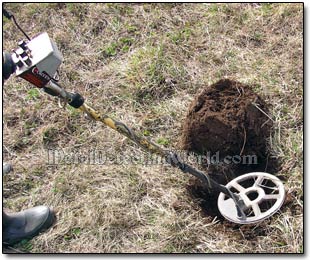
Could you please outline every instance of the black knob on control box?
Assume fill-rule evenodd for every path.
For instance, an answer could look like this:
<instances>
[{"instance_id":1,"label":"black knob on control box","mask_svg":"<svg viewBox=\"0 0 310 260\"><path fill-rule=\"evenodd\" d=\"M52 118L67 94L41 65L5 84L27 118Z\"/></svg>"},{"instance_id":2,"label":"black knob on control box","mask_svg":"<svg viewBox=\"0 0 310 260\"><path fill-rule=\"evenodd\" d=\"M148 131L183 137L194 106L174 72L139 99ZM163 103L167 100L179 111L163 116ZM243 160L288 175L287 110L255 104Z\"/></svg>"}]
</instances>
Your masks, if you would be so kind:
<instances>
[{"instance_id":1,"label":"black knob on control box","mask_svg":"<svg viewBox=\"0 0 310 260\"><path fill-rule=\"evenodd\" d=\"M28 49L28 48L25 41L23 40L18 42L18 46L22 48L24 51Z\"/></svg>"},{"instance_id":2,"label":"black knob on control box","mask_svg":"<svg viewBox=\"0 0 310 260\"><path fill-rule=\"evenodd\" d=\"M25 57L23 57L23 61L29 66L30 66L32 62L30 58L27 56Z\"/></svg>"}]
</instances>

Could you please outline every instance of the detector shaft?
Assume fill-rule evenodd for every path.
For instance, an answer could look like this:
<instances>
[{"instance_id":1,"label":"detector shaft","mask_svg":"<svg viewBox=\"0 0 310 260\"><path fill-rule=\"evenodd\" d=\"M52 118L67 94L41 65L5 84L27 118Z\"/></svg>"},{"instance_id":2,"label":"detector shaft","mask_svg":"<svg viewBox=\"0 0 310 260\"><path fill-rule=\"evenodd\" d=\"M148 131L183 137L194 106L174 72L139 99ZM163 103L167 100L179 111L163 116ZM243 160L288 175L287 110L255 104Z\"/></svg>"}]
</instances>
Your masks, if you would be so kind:
<instances>
[{"instance_id":1,"label":"detector shaft","mask_svg":"<svg viewBox=\"0 0 310 260\"><path fill-rule=\"evenodd\" d=\"M50 89L55 97L56 95L70 105L78 109L89 116L93 120L101 122L125 136L141 147L145 150L153 154L156 154L164 158L168 163L174 167L179 168L182 172L191 174L201 180L208 188L215 189L225 194L229 197L233 199L235 203L241 218L245 218L245 215L243 211L244 207L244 204L237 194L233 193L227 188L225 186L218 183L211 178L206 174L181 160L180 156L176 153L161 147L142 135L139 135L130 128L123 123L115 120L106 114L102 114L90 106L85 103L83 98L79 94L73 93L68 92L56 82L52 81L50 83Z\"/></svg>"}]
</instances>

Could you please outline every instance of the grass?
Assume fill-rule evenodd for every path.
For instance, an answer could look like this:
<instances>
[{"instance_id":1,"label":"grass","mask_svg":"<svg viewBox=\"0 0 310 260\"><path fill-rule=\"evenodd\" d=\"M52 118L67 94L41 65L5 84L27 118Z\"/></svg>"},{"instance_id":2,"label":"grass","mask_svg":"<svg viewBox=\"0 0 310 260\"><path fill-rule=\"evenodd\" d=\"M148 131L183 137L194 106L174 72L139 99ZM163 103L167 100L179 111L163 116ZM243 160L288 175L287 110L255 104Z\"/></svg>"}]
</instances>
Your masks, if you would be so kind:
<instances>
[{"instance_id":1,"label":"grass","mask_svg":"<svg viewBox=\"0 0 310 260\"><path fill-rule=\"evenodd\" d=\"M101 165L76 164L49 166L47 162L47 149L58 148L69 154L75 151L88 151L94 148L104 151L106 156L112 160L117 155L138 157L145 153L117 133L89 120L70 108L60 109L57 100L35 89L23 80L12 77L3 86L3 140L4 160L13 163L14 172L4 177L4 208L13 212L43 204L53 207L57 213L57 222L53 228L29 241L24 241L15 246L15 250L34 252L89 252L116 253L120 252L211 253L292 253L303 252L303 14L303 4L152 4L48 3L11 3L5 5L16 17L28 34L33 35L45 31L56 41L65 59L60 69L61 84L68 89L81 93L91 105L103 112L107 112L163 146L177 148L182 126L189 104L202 88L222 78L231 78L253 86L273 106L269 116L276 122L270 141L272 154L282 162L282 168L278 174L284 178L288 201L278 214L260 224L241 227L202 215L196 202L191 199L186 191L186 185L191 178L167 166L112 163L107 160ZM11 50L23 36L10 21L4 20L3 49Z\"/></svg>"}]
</instances>

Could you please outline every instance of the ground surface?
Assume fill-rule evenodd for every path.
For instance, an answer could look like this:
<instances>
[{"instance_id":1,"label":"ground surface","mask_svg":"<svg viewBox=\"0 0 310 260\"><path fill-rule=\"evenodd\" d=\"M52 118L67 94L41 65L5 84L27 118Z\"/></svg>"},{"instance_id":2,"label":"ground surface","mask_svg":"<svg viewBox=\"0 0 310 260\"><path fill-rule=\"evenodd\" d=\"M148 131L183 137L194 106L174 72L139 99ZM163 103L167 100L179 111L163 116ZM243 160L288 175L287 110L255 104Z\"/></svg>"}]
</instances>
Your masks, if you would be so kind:
<instances>
[{"instance_id":1,"label":"ground surface","mask_svg":"<svg viewBox=\"0 0 310 260\"><path fill-rule=\"evenodd\" d=\"M282 163L277 175L284 179L287 195L287 200L281 212L261 224L253 226L236 226L212 216L206 216L188 192L187 184L194 179L164 165L127 164L115 160L116 156L142 155L142 151L117 133L99 124L91 122L69 107L59 109L57 100L37 90L22 80L12 77L5 84L3 94L4 101L3 112L4 160L13 163L14 171L4 177L4 206L9 211L17 211L41 204L52 206L57 212L57 222L53 228L32 240L23 242L15 246L15 250L34 252L167 252L233 253L238 252L303 252L303 48L303 6L299 4L59 4L8 4L7 9L13 12L24 28L31 36L46 30L57 43L65 59L60 70L61 83L69 90L76 90L86 97L88 102L96 108L124 122L164 147L178 148L182 124L192 100L204 87L224 78L230 78L255 87L254 91L263 96L272 107L269 114L273 121L273 130L268 139L271 147L271 154ZM48 149L62 149L69 155L84 155L94 149L103 151L111 159L100 165L70 163L68 157L65 165L48 166ZM23 37L13 24L4 20L4 49L9 50L16 46L17 41Z\"/></svg>"}]
</instances>

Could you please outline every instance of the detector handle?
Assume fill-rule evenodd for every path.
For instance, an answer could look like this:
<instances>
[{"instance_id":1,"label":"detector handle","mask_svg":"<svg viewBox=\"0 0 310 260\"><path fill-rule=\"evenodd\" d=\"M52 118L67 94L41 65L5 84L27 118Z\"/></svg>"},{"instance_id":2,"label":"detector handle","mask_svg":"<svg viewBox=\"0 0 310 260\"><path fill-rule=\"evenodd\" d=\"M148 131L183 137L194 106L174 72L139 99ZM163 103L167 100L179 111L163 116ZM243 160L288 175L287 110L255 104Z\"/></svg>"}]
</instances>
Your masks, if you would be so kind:
<instances>
[{"instance_id":1,"label":"detector handle","mask_svg":"<svg viewBox=\"0 0 310 260\"><path fill-rule=\"evenodd\" d=\"M16 67L16 66L13 61L12 58L11 54L8 52L4 51L3 54L3 70L2 68L3 79L6 80L14 73L15 73Z\"/></svg>"}]
</instances>

